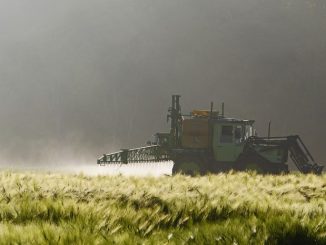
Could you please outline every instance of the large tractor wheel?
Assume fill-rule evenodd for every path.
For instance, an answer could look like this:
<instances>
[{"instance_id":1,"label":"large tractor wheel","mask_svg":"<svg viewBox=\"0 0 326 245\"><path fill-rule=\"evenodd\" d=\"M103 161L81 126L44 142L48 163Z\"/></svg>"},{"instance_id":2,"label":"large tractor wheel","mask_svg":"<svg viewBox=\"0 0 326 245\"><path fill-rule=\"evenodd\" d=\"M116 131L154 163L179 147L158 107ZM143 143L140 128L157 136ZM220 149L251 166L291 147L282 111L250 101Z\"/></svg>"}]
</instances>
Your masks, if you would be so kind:
<instances>
[{"instance_id":1,"label":"large tractor wheel","mask_svg":"<svg viewBox=\"0 0 326 245\"><path fill-rule=\"evenodd\" d=\"M259 174L263 174L267 173L266 164L255 157L256 156L241 155L240 156L236 164L235 163L235 168L236 170L245 171L255 171Z\"/></svg>"},{"instance_id":2,"label":"large tractor wheel","mask_svg":"<svg viewBox=\"0 0 326 245\"><path fill-rule=\"evenodd\" d=\"M237 170L244 171L251 171L249 170L255 171L259 174L276 174L287 173L288 171L287 165L267 162L265 160L258 157L254 155L242 155L238 160L235 166L236 171Z\"/></svg>"},{"instance_id":3,"label":"large tractor wheel","mask_svg":"<svg viewBox=\"0 0 326 245\"><path fill-rule=\"evenodd\" d=\"M176 160L175 159L174 165L172 169L172 173L173 175L178 174L191 175L189 176L201 175L205 173L206 172L205 169L204 165L205 165L204 161L201 161L200 158L180 158Z\"/></svg>"},{"instance_id":4,"label":"large tractor wheel","mask_svg":"<svg viewBox=\"0 0 326 245\"><path fill-rule=\"evenodd\" d=\"M264 165L265 164L259 164L257 163L252 162L244 164L243 169L243 170L248 171L254 171L258 173L258 174L262 174L266 173L266 171Z\"/></svg>"}]
</instances>

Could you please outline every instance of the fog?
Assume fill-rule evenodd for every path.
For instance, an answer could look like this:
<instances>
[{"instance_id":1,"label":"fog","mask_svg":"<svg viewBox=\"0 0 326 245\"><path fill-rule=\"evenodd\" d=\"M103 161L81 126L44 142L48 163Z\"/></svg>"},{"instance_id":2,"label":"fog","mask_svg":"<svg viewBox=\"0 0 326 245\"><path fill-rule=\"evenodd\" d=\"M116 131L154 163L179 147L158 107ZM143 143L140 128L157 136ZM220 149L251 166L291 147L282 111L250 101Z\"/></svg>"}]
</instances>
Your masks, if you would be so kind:
<instances>
[{"instance_id":1,"label":"fog","mask_svg":"<svg viewBox=\"0 0 326 245\"><path fill-rule=\"evenodd\" d=\"M200 0L178 0L174 1L152 0L94 0L90 1L80 0L51 1L47 0L0 0L0 131L0 166L21 167L41 166L62 167L73 164L96 164L97 157L104 153L128 147L142 146L154 133L167 131L166 116L172 94L182 94L182 112L188 112L194 108L208 108L210 101L226 103L226 115L235 117L255 120L259 135L266 135L268 121L272 120L272 136L300 134L318 163L326 163L325 125L326 111L326 3L322 0Z\"/></svg>"}]
</instances>

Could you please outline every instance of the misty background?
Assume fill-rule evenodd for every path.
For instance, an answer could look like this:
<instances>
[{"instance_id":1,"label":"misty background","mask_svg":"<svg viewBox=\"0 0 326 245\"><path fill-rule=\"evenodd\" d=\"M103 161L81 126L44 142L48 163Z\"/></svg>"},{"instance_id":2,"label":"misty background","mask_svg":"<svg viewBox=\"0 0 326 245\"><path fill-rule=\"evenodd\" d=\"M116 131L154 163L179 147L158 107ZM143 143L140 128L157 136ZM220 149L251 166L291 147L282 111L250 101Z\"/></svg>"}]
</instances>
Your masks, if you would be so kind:
<instances>
[{"instance_id":1,"label":"misty background","mask_svg":"<svg viewBox=\"0 0 326 245\"><path fill-rule=\"evenodd\" d=\"M267 121L272 120L272 136L300 134L318 163L326 163L325 123L326 115L326 2L322 0L176 0L172 1L156 0L64 0L59 1L41 0L0 0L0 166L15 166L81 163L95 164L98 156L121 148L141 146L156 132L169 131L166 116L172 94L182 94L182 109L185 114L194 108L209 108L210 101L226 103L226 115L246 119L255 119L258 132L261 136L267 135Z\"/></svg>"}]
</instances>

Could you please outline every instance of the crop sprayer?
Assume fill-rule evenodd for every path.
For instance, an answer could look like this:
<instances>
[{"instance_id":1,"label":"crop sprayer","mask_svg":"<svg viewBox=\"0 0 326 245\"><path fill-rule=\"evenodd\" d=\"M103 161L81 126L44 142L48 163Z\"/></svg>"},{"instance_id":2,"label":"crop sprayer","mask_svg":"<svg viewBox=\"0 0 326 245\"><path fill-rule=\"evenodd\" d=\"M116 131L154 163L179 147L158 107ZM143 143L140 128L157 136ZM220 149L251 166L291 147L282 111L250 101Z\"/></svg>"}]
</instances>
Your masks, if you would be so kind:
<instances>
[{"instance_id":1,"label":"crop sprayer","mask_svg":"<svg viewBox=\"0 0 326 245\"><path fill-rule=\"evenodd\" d=\"M315 162L308 149L298 135L275 137L270 137L270 129L267 137L259 137L254 128L254 120L244 120L226 117L224 113L224 103L220 112L213 110L213 103L211 103L210 110L193 110L189 115L181 114L180 95L172 95L172 104L168 111L168 119L171 125L169 133L156 133L154 142L148 142L147 146L131 149L123 149L117 152L103 155L97 161L98 165L115 164L122 164L152 162L173 161L174 163L172 171L173 174L180 173L192 175L199 174L214 173L228 171L232 169L241 171L250 170L254 170L260 173L266 173L277 174L290 172L287 164L289 155L299 172L321 174L323 167Z\"/></svg>"}]
</instances>

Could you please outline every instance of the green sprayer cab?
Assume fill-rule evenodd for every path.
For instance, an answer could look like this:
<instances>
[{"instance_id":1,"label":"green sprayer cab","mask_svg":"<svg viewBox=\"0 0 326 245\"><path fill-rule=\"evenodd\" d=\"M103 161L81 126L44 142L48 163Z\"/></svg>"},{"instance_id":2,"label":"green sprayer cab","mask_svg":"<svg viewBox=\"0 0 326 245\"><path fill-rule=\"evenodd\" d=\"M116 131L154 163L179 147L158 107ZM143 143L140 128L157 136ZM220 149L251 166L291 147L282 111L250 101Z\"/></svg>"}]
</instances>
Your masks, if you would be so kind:
<instances>
[{"instance_id":1,"label":"green sprayer cab","mask_svg":"<svg viewBox=\"0 0 326 245\"><path fill-rule=\"evenodd\" d=\"M174 165L172 170L173 174L178 173L193 174L197 173L204 174L209 172L214 173L223 171L236 170L255 170L260 173L271 173L275 174L288 172L288 155L290 157L300 172L320 174L322 172L323 166L316 164L308 149L298 135L281 137L258 137L254 128L254 120L241 120L224 116L224 104L220 113L213 110L213 104L212 102L210 110L193 110L189 115L181 114L180 95L172 95L172 105L169 109L168 119L171 123L170 132L166 133L156 133L154 142L148 142L147 146L131 149L124 149L118 152L104 155L98 159L97 163L101 165L112 164L121 164L151 162L173 161Z\"/></svg>"}]
</instances>

